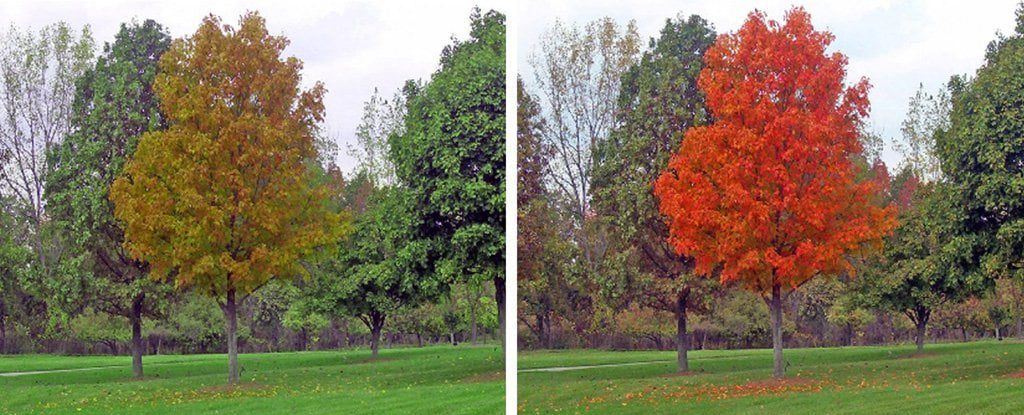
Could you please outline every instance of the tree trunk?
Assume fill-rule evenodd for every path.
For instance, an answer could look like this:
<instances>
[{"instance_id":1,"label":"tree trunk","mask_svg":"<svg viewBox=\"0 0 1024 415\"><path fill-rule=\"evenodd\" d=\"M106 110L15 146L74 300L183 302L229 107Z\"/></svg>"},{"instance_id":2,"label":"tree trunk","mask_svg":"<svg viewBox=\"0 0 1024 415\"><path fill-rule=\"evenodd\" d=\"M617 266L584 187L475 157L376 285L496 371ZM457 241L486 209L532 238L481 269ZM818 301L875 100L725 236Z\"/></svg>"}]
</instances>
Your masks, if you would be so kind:
<instances>
[{"instance_id":1,"label":"tree trunk","mask_svg":"<svg viewBox=\"0 0 1024 415\"><path fill-rule=\"evenodd\" d=\"M677 321L676 345L677 351L677 371L683 373L688 371L688 358L687 353L689 349L689 340L687 332L686 317L687 299L688 293L680 292L678 296L676 308L675 312Z\"/></svg>"},{"instance_id":2,"label":"tree trunk","mask_svg":"<svg viewBox=\"0 0 1024 415\"><path fill-rule=\"evenodd\" d=\"M456 345L455 341L454 332L451 332L450 330L449 335L450 343L453 347L454 346Z\"/></svg>"},{"instance_id":3,"label":"tree trunk","mask_svg":"<svg viewBox=\"0 0 1024 415\"><path fill-rule=\"evenodd\" d=\"M770 302L770 310L773 348L773 376L778 379L783 378L785 370L783 359L782 313L782 306L781 285L775 284L772 288L772 296Z\"/></svg>"},{"instance_id":4,"label":"tree trunk","mask_svg":"<svg viewBox=\"0 0 1024 415\"><path fill-rule=\"evenodd\" d=\"M548 341L546 317L544 316L544 312L537 313L536 320L537 334L541 349L549 349Z\"/></svg>"},{"instance_id":5,"label":"tree trunk","mask_svg":"<svg viewBox=\"0 0 1024 415\"><path fill-rule=\"evenodd\" d=\"M477 321L477 317L476 313L477 309L476 299L474 298L475 294L469 289L469 298L467 299L469 303L470 313L471 339L471 344L477 344L478 330Z\"/></svg>"},{"instance_id":6,"label":"tree trunk","mask_svg":"<svg viewBox=\"0 0 1024 415\"><path fill-rule=\"evenodd\" d=\"M375 360L378 356L379 350L380 332L379 328L374 327L371 331L371 357Z\"/></svg>"},{"instance_id":7,"label":"tree trunk","mask_svg":"<svg viewBox=\"0 0 1024 415\"><path fill-rule=\"evenodd\" d=\"M235 295L236 293L234 288L228 288L226 303L225 302L224 311L227 323L227 339L229 367L228 383L231 385L237 384L239 379L239 371L237 359L238 350L237 347L237 308Z\"/></svg>"},{"instance_id":8,"label":"tree trunk","mask_svg":"<svg viewBox=\"0 0 1024 415\"><path fill-rule=\"evenodd\" d=\"M0 314L0 354L6 354L6 317L4 314ZM0 308L4 305L0 304Z\"/></svg>"},{"instance_id":9,"label":"tree trunk","mask_svg":"<svg viewBox=\"0 0 1024 415\"><path fill-rule=\"evenodd\" d=\"M852 346L853 344L853 328L852 324L848 322L846 325L846 335L847 339L846 344L848 346Z\"/></svg>"},{"instance_id":10,"label":"tree trunk","mask_svg":"<svg viewBox=\"0 0 1024 415\"><path fill-rule=\"evenodd\" d=\"M133 301L130 320L131 320L132 332L131 348L132 358L132 365L133 375L135 379L142 379L144 376L142 360L144 349L142 334L142 312L144 295L140 294Z\"/></svg>"},{"instance_id":11,"label":"tree trunk","mask_svg":"<svg viewBox=\"0 0 1024 415\"><path fill-rule=\"evenodd\" d=\"M927 323L930 315L930 311L923 308L918 308L916 311L917 320L915 321L916 325L915 341L916 340L917 353L921 353L923 350L925 340Z\"/></svg>"},{"instance_id":12,"label":"tree trunk","mask_svg":"<svg viewBox=\"0 0 1024 415\"><path fill-rule=\"evenodd\" d=\"M505 277L497 277L493 279L495 287L495 298L498 310L499 332L503 353L505 349L505 329L506 325L505 316Z\"/></svg>"},{"instance_id":13,"label":"tree trunk","mask_svg":"<svg viewBox=\"0 0 1024 415\"><path fill-rule=\"evenodd\" d=\"M416 333L417 342L417 346L419 347L423 347L422 335L420 333Z\"/></svg>"},{"instance_id":14,"label":"tree trunk","mask_svg":"<svg viewBox=\"0 0 1024 415\"><path fill-rule=\"evenodd\" d=\"M376 359L378 356L379 346L382 329L386 320L386 316L380 313L372 313L369 320L370 324L371 338L371 358Z\"/></svg>"}]
</instances>

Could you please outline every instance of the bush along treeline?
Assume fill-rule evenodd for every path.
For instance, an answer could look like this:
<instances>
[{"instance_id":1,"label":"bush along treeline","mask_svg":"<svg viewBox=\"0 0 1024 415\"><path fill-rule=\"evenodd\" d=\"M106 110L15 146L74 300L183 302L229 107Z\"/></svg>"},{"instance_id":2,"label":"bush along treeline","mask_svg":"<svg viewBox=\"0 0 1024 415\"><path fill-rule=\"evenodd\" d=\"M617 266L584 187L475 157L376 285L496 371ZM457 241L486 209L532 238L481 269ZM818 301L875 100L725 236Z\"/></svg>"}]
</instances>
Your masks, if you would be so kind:
<instances>
[{"instance_id":1,"label":"bush along treeline","mask_svg":"<svg viewBox=\"0 0 1024 415\"><path fill-rule=\"evenodd\" d=\"M253 11L240 17L237 27L211 15L190 35L175 40L154 20L125 23L96 57L89 27L77 31L61 22L31 33L14 28L0 38L4 78L0 101L6 116L0 123L0 201L0 353L132 353L134 376L143 377L143 354L228 352L230 384L238 381L240 352L371 347L374 357L382 345L475 342L502 338L504 291L504 15L473 10L470 36L442 49L438 68L426 81L410 80L390 98L375 92L366 103L354 144L347 149L359 162L352 173L343 175L335 162L339 147L323 132L325 84L303 81L301 60L283 55L289 39L269 34L263 17Z\"/></svg>"},{"instance_id":2,"label":"bush along treeline","mask_svg":"<svg viewBox=\"0 0 1024 415\"><path fill-rule=\"evenodd\" d=\"M687 351L694 348L774 347L775 377L784 376L783 347L914 342L920 353L927 339L951 341L1024 334L1020 251L1024 244L1024 202L1016 190L1024 176L1019 80L1024 53L1024 8L1017 10L1017 31L990 43L984 64L973 77L953 76L947 86L933 93L923 87L913 96L895 148L903 162L891 171L879 158L886 141L867 129L869 80L846 81L846 56L828 50L834 36L814 28L808 11L793 7L780 22L754 11L735 32L720 34L702 17L681 15L669 20L644 49L632 21L623 26L608 17L575 27L558 21L543 34L530 58L533 80L519 80L518 137L519 303L521 348L603 347L677 349L679 371L688 371Z\"/></svg>"}]
</instances>

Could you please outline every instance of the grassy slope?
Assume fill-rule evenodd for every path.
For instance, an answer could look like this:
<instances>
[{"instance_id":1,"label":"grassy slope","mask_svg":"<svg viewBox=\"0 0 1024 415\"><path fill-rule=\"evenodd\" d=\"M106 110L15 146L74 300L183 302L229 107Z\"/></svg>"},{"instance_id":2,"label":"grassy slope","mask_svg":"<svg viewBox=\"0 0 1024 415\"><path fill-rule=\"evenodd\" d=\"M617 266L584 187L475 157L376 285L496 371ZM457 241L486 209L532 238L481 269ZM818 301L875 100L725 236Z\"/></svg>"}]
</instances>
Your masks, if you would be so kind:
<instances>
[{"instance_id":1,"label":"grassy slope","mask_svg":"<svg viewBox=\"0 0 1024 415\"><path fill-rule=\"evenodd\" d=\"M176 413L262 414L269 413L306 414L417 413L496 414L504 409L503 364L502 355L498 346L456 347L433 347L381 350L380 361L368 362L369 351L244 354L240 356L243 384L237 389L224 388L227 366L226 355L148 356L144 358L147 380L131 381L130 357L0 356L0 372L7 372L104 366L115 366L96 370L0 378L0 413L136 413L143 414Z\"/></svg>"},{"instance_id":2,"label":"grassy slope","mask_svg":"<svg viewBox=\"0 0 1024 415\"><path fill-rule=\"evenodd\" d=\"M910 357L914 346L830 348L785 350L788 377L797 378L781 385L766 380L771 376L771 350L698 351L690 353L692 376L669 376L675 369L674 352L616 352L583 350L526 352L519 355L519 368L531 368L661 360L665 363L559 372L519 373L518 404L520 413L582 412L636 414L685 413L872 413L1024 413L1024 380L1007 376L1024 370L1024 343L1009 341L927 345L923 356Z\"/></svg>"}]
</instances>

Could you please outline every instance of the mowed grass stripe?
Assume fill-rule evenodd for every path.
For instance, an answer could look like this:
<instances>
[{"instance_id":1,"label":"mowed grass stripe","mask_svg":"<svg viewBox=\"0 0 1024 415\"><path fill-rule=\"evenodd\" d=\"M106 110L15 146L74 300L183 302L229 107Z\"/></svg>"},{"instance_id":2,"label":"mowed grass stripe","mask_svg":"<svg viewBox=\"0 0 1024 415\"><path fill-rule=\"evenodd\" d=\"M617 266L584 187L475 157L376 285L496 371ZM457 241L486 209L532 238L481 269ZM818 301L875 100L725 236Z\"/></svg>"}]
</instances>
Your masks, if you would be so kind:
<instances>
[{"instance_id":1,"label":"mowed grass stripe","mask_svg":"<svg viewBox=\"0 0 1024 415\"><path fill-rule=\"evenodd\" d=\"M1018 413L1024 411L1024 380L1008 377L1024 368L1024 344L1017 341L928 344L923 356L913 356L914 346L889 346L793 349L785 350L789 377L804 379L802 385L764 384L771 376L771 350L694 351L690 367L696 372L688 376L673 376L675 363L626 367L611 367L572 372L520 373L519 404L522 413L582 412L655 414L664 413L890 413ZM520 367L555 366L560 357L574 365L626 361L634 352L582 351L526 352L519 357ZM636 361L673 356L673 352L636 352Z\"/></svg>"},{"instance_id":2,"label":"mowed grass stripe","mask_svg":"<svg viewBox=\"0 0 1024 415\"><path fill-rule=\"evenodd\" d=\"M92 371L44 374L0 379L0 387L8 397L0 401L0 413L104 413L121 412L152 414L175 413L233 413L250 415L256 413L356 413L380 413L380 409L419 407L447 414L449 405L457 405L457 413L500 413L504 395L503 378L491 375L502 370L501 349L495 345L481 346L403 348L382 350L380 360L370 362L368 351L242 354L242 388L226 389L226 355L166 356L145 357L147 380L132 381L130 366ZM40 367L37 357L50 367L58 367L62 358L50 356L16 356L6 359L5 367L15 370ZM71 367L85 360L92 364L124 361L116 357L91 357L87 359L64 357ZM173 360L178 364L159 364Z\"/></svg>"}]
</instances>

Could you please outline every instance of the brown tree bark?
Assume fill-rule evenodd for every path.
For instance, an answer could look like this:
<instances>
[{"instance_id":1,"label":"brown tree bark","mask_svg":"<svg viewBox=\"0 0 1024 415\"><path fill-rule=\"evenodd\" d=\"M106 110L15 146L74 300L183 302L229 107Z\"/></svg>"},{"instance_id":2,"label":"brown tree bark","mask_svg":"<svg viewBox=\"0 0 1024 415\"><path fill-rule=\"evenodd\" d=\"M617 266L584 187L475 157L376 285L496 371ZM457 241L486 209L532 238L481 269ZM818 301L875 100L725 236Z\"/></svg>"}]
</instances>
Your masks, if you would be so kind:
<instances>
[{"instance_id":1,"label":"brown tree bark","mask_svg":"<svg viewBox=\"0 0 1024 415\"><path fill-rule=\"evenodd\" d=\"M688 371L688 358L687 354L689 349L689 339L687 331L687 316L686 312L688 292L682 291L678 295L675 313L677 322L676 344L677 350L677 371L681 373Z\"/></svg>"},{"instance_id":2,"label":"brown tree bark","mask_svg":"<svg viewBox=\"0 0 1024 415\"><path fill-rule=\"evenodd\" d=\"M374 312L369 315L369 320L364 320L369 323L369 328L371 332L371 358L375 360L378 356L381 333L387 317L383 314Z\"/></svg>"},{"instance_id":3,"label":"brown tree bark","mask_svg":"<svg viewBox=\"0 0 1024 415\"><path fill-rule=\"evenodd\" d=\"M505 318L505 277L497 277L493 280L495 287L495 298L498 310L499 330L500 330L499 335L501 339L502 350L505 351L505 329L506 325Z\"/></svg>"},{"instance_id":4,"label":"brown tree bark","mask_svg":"<svg viewBox=\"0 0 1024 415\"><path fill-rule=\"evenodd\" d=\"M0 354L6 354L6 315L2 311L3 304L0 302Z\"/></svg>"},{"instance_id":5,"label":"brown tree bark","mask_svg":"<svg viewBox=\"0 0 1024 415\"><path fill-rule=\"evenodd\" d=\"M771 322L773 349L773 376L778 379L784 378L783 346L782 325L782 305L781 286L775 283L772 288L772 296L769 303Z\"/></svg>"},{"instance_id":6,"label":"brown tree bark","mask_svg":"<svg viewBox=\"0 0 1024 415\"><path fill-rule=\"evenodd\" d=\"M470 315L471 335L470 340L471 344L477 344L478 331L477 318L477 307L475 295L470 289L469 298L466 299L469 301Z\"/></svg>"},{"instance_id":7,"label":"brown tree bark","mask_svg":"<svg viewBox=\"0 0 1024 415\"><path fill-rule=\"evenodd\" d=\"M144 376L142 358L144 351L144 346L142 336L142 314L144 294L140 294L133 300L130 319L132 330L131 348L132 358L132 365L133 375L135 379L142 379Z\"/></svg>"},{"instance_id":8,"label":"brown tree bark","mask_svg":"<svg viewBox=\"0 0 1024 415\"><path fill-rule=\"evenodd\" d=\"M239 379L239 371L237 359L238 350L237 345L237 306L235 297L236 293L235 288L228 288L226 301L224 307L224 311L227 323L227 337L229 368L228 383L232 385L237 384Z\"/></svg>"},{"instance_id":9,"label":"brown tree bark","mask_svg":"<svg viewBox=\"0 0 1024 415\"><path fill-rule=\"evenodd\" d=\"M914 312L914 316L913 321L915 324L916 329L915 334L915 340L917 353L921 353L923 350L926 333L926 328L930 315L930 310L919 306Z\"/></svg>"}]
</instances>

